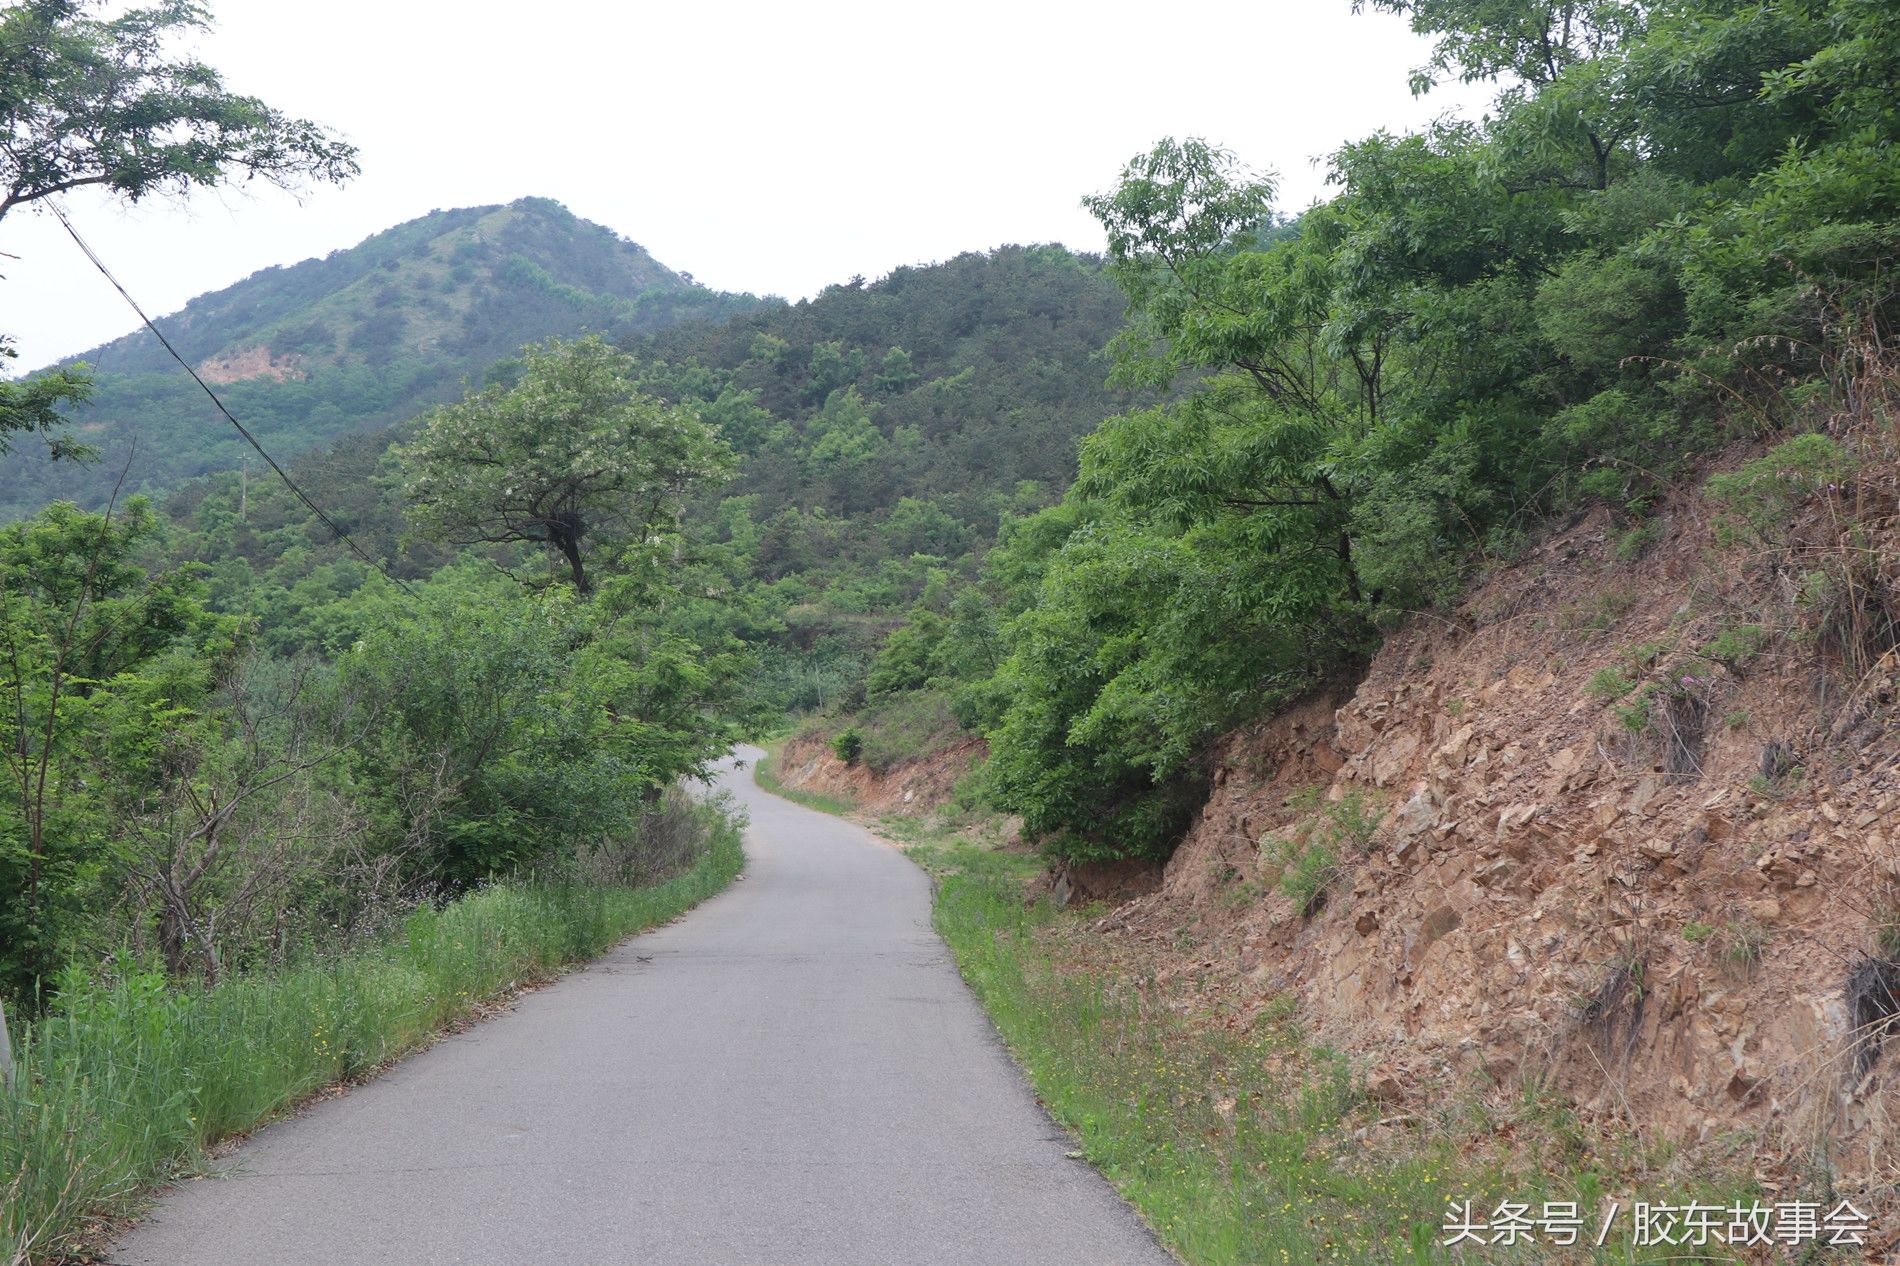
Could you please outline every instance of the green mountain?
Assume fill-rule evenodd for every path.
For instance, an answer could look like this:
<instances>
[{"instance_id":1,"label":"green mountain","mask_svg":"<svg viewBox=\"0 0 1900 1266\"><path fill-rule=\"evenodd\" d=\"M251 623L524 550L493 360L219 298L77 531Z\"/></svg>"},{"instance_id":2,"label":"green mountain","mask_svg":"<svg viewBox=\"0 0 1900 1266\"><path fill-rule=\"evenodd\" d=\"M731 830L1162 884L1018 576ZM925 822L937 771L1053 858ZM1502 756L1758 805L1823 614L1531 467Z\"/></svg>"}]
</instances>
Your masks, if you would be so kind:
<instances>
[{"instance_id":1,"label":"green mountain","mask_svg":"<svg viewBox=\"0 0 1900 1266\"><path fill-rule=\"evenodd\" d=\"M547 199L528 198L510 204L433 212L321 259L266 269L157 321L160 329L276 457L290 458L353 431L379 429L459 393L526 342L592 329L630 337L691 317L719 318L757 306L753 297L713 292L660 264L639 246ZM23 448L0 469L0 518L16 517L56 498L99 505L124 470L126 491L162 492L200 474L236 468L248 448L149 332L141 330L74 358L93 366L98 388L92 401L73 415L80 434L103 453L94 466L49 462Z\"/></svg>"},{"instance_id":2,"label":"green mountain","mask_svg":"<svg viewBox=\"0 0 1900 1266\"><path fill-rule=\"evenodd\" d=\"M693 409L718 428L740 457L733 480L695 505L685 525L686 560L718 559L699 587L722 595L706 620L730 625L760 654L759 696L775 706L810 704L852 687L889 628L947 573L974 575L1005 517L1033 511L1056 500L1075 474L1078 441L1105 417L1153 398L1108 387L1101 350L1123 327L1124 300L1096 258L1053 246L1009 247L833 287L797 305L774 300L723 321L694 320L621 340L639 363L644 391ZM177 555L214 565L219 606L261 614L275 649L325 649L356 637L356 594L370 574L273 480L222 473L184 485L167 500ZM406 532L399 484L386 449L410 429L400 424L379 432L347 434L292 464L297 481L371 552L409 580L430 576L454 555ZM519 574L534 574L530 559L500 558Z\"/></svg>"},{"instance_id":3,"label":"green mountain","mask_svg":"<svg viewBox=\"0 0 1900 1266\"><path fill-rule=\"evenodd\" d=\"M997 497L1033 480L1053 499L1075 474L1076 442L1107 415L1130 406L1134 396L1108 387L1103 348L1122 328L1125 300L1094 257L1043 244L967 254L933 266L900 268L872 284L856 278L797 305L765 308L723 323L686 322L630 345L651 362L654 393L692 403L722 427L745 459L728 496L757 495L753 513L768 516L789 508L841 517L882 513L906 498L931 498L974 527L994 528Z\"/></svg>"}]
</instances>

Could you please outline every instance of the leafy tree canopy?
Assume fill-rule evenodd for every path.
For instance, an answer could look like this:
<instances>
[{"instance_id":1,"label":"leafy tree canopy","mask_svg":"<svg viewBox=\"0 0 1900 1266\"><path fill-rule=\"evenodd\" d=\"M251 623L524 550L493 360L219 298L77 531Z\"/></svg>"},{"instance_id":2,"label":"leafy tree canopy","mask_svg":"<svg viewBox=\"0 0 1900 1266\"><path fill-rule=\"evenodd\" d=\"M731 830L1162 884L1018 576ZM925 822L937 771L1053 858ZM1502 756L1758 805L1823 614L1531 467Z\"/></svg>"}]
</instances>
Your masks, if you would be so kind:
<instances>
[{"instance_id":1,"label":"leafy tree canopy","mask_svg":"<svg viewBox=\"0 0 1900 1266\"><path fill-rule=\"evenodd\" d=\"M0 457L12 451L11 435L38 434L45 439L50 457L56 460L88 457L91 453L89 447L74 442L65 429L61 406L81 403L90 395L91 384L85 373L68 370L38 375L22 382L0 378ZM4 335L0 335L0 370L18 355Z\"/></svg>"},{"instance_id":2,"label":"leafy tree canopy","mask_svg":"<svg viewBox=\"0 0 1900 1266\"><path fill-rule=\"evenodd\" d=\"M541 545L564 561L577 592L592 590L585 554L595 546L644 542L657 529L671 525L687 497L731 467L730 450L694 412L645 396L634 387L635 361L591 335L571 342L553 341L525 350L520 378L513 386L492 386L429 415L415 439L395 452L408 472L406 494L416 520L458 544L523 542Z\"/></svg>"},{"instance_id":3,"label":"leafy tree canopy","mask_svg":"<svg viewBox=\"0 0 1900 1266\"><path fill-rule=\"evenodd\" d=\"M26 0L0 11L0 219L12 210L76 188L102 185L126 200L223 182L239 175L290 185L306 179L341 181L357 173L355 149L309 121L290 117L256 99L227 92L215 70L172 49L176 37L208 26L208 12L187 0L169 0L110 18L96 17L97 0ZM69 368L22 383L0 381L0 455L9 451L8 435L39 433L54 459L92 456L92 450L67 437L59 407L81 403L90 395L88 374ZM0 362L16 355L0 334Z\"/></svg>"},{"instance_id":4,"label":"leafy tree canopy","mask_svg":"<svg viewBox=\"0 0 1900 1266\"><path fill-rule=\"evenodd\" d=\"M289 185L307 179L339 182L357 173L356 150L311 121L291 117L253 98L228 92L215 69L172 48L176 38L208 27L208 10L187 0L167 0L107 18L96 16L97 0L29 0L0 13L0 122L7 140L0 147L0 213L74 188L102 185L131 201L156 192L178 192L240 176Z\"/></svg>"}]
</instances>

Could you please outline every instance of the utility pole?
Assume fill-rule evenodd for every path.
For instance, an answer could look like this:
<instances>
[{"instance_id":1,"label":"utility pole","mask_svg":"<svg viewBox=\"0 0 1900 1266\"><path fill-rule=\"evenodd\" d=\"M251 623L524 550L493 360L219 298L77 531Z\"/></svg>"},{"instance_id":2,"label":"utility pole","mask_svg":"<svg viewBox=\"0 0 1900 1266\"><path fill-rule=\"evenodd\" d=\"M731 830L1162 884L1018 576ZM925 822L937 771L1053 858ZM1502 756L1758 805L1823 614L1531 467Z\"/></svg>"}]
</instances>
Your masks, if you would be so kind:
<instances>
[{"instance_id":1,"label":"utility pole","mask_svg":"<svg viewBox=\"0 0 1900 1266\"><path fill-rule=\"evenodd\" d=\"M241 458L241 488L239 521L242 523L246 521L248 505L248 454L243 454Z\"/></svg>"}]
</instances>

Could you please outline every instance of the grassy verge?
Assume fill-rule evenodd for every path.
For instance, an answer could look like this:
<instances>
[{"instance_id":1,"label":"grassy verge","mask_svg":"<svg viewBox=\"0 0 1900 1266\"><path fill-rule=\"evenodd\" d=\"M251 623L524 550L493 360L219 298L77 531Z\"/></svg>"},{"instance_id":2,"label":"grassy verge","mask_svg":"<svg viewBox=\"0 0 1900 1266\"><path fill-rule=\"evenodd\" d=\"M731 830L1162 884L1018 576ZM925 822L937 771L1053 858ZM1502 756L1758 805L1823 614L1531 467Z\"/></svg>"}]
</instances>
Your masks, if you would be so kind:
<instances>
[{"instance_id":1,"label":"grassy verge","mask_svg":"<svg viewBox=\"0 0 1900 1266\"><path fill-rule=\"evenodd\" d=\"M1346 1058L1314 1043L1298 1024L1290 996L1262 1009L1241 1009L1202 991L1193 976L1148 974L1126 948L1089 929L1087 919L1023 901L1023 882L1036 862L940 837L914 843L911 853L941 879L935 921L962 970L1051 1113L1078 1136L1083 1155L1116 1185L1178 1256L1194 1266L1260 1266L1281 1263L1583 1260L1605 1262L1738 1260L1717 1246L1630 1245L1631 1196L1655 1202L1754 1200L1759 1194L1745 1179L1675 1171L1667 1156L1620 1150L1618 1141L1586 1132L1564 1107L1529 1095L1503 1108L1478 1093L1403 1111L1369 1100ZM1621 1220L1602 1250L1537 1245L1443 1247L1449 1204L1467 1201L1481 1220L1505 1200L1524 1203L1536 1219L1547 1201L1576 1201L1584 1218L1586 1246L1611 1199L1620 1200Z\"/></svg>"},{"instance_id":2,"label":"grassy verge","mask_svg":"<svg viewBox=\"0 0 1900 1266\"><path fill-rule=\"evenodd\" d=\"M635 889L577 885L510 885L487 888L441 909L421 909L385 944L264 976L233 978L209 988L179 989L128 962L102 981L76 974L62 981L56 1008L22 1036L17 1089L0 1095L0 1259L11 1266L68 1250L100 1219L124 1211L144 1186L199 1158L210 1144L254 1127L328 1084L355 1077L428 1043L441 1027L498 993L596 955L627 936L676 916L727 886L744 864L737 825L716 810L703 810L711 827L708 845L694 866L664 884Z\"/></svg>"},{"instance_id":3,"label":"grassy verge","mask_svg":"<svg viewBox=\"0 0 1900 1266\"><path fill-rule=\"evenodd\" d=\"M1022 862L976 849L935 846L922 859L942 877L935 921L970 983L1054 1116L1078 1135L1084 1156L1107 1175L1177 1254L1190 1263L1264 1263L1363 1260L1427 1260L1449 1189L1443 1157L1425 1156L1362 1170L1333 1155L1327 1132L1346 1118L1359 1099L1345 1061L1307 1047L1289 1023L1270 1024L1255 1032L1197 1030L1177 1021L1163 992L1060 968L1040 936L1060 917L1045 906L1026 906L1021 896Z\"/></svg>"}]
</instances>

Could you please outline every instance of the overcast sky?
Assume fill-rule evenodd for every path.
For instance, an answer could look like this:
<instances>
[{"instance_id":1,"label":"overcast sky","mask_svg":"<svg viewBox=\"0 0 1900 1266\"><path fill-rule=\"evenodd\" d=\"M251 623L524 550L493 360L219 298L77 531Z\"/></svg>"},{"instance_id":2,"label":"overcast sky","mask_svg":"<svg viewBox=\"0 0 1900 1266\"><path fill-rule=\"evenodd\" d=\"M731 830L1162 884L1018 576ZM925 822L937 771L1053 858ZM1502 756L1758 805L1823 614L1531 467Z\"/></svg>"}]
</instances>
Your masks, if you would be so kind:
<instances>
[{"instance_id":1,"label":"overcast sky","mask_svg":"<svg viewBox=\"0 0 1900 1266\"><path fill-rule=\"evenodd\" d=\"M326 253L429 210L546 195L642 244L663 262L717 288L807 297L829 283L1007 243L1049 242L1100 250L1102 238L1078 198L1111 186L1123 162L1164 135L1204 136L1281 178L1281 207L1294 211L1326 194L1320 158L1341 142L1380 129L1409 130L1448 110L1478 113L1488 93L1452 88L1413 100L1406 79L1427 49L1398 19L1351 12L1348 0L1063 4L983 0L943 6L833 2L610 4L577 1L421 3L410 0L211 0L218 26L195 47L235 88L335 128L361 148L361 178L294 197L246 187L124 209L102 196L72 196L68 213L149 311L163 314L263 267ZM43 364L127 332L137 321L46 214L14 212L0 223L0 295L0 330L16 335L23 367Z\"/></svg>"}]
</instances>

